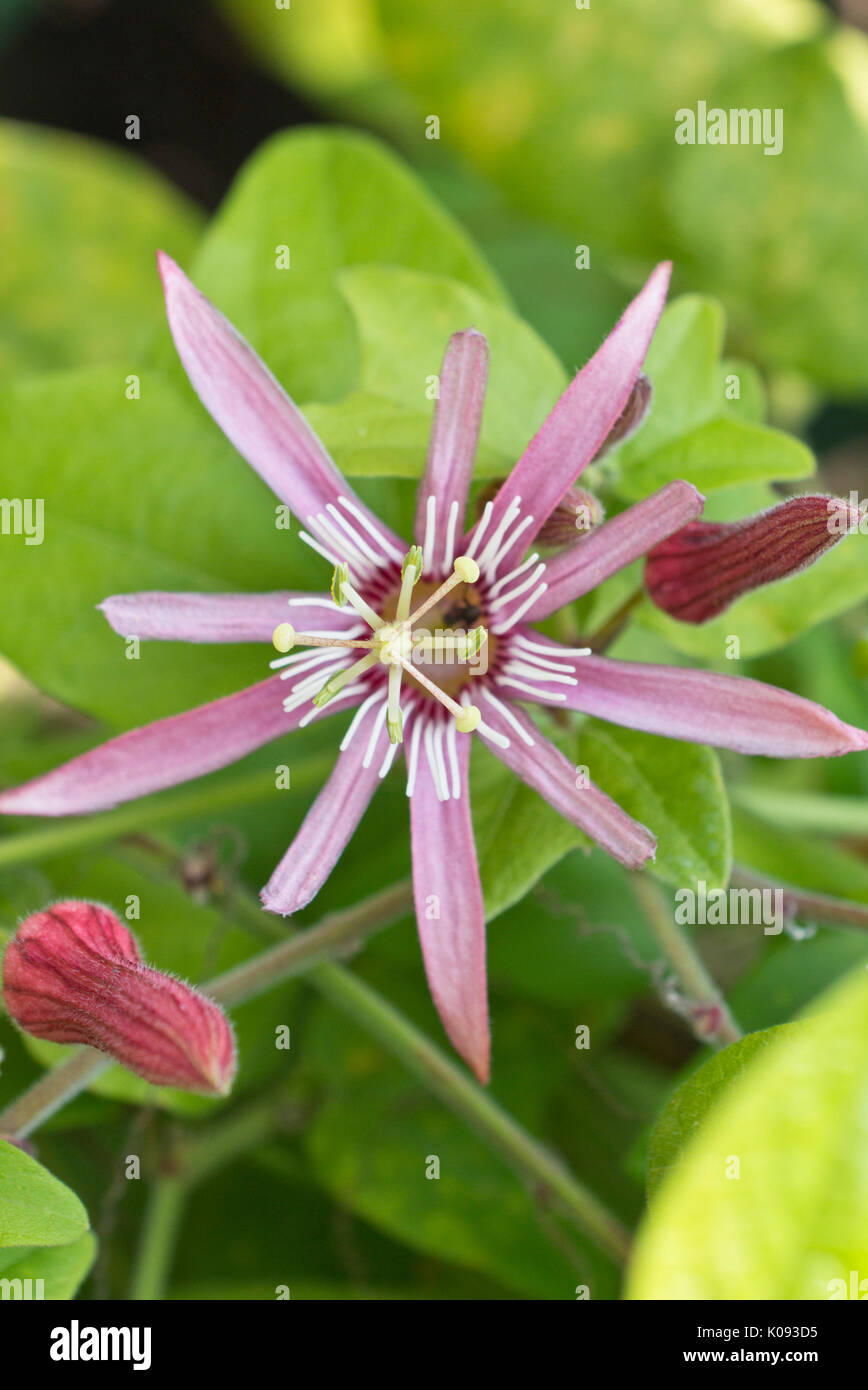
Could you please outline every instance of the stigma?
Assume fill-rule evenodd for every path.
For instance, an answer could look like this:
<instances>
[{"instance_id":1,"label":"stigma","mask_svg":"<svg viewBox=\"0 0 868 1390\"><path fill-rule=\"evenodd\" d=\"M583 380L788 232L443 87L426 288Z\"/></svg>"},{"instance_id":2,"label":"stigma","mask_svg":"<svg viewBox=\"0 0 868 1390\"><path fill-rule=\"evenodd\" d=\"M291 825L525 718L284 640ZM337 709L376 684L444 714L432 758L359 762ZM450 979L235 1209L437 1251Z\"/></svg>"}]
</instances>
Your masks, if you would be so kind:
<instances>
[{"instance_id":1,"label":"stigma","mask_svg":"<svg viewBox=\"0 0 868 1390\"><path fill-rule=\"evenodd\" d=\"M315 711L355 684L356 680L375 667L384 667L387 674L386 726L392 745L403 741L401 691L405 676L450 712L458 732L471 733L481 725L481 711L473 704L458 702L419 667L422 662L433 658L447 663L473 661L489 638L487 630L479 625L466 631L418 629L417 623L459 584L473 584L479 579L480 567L472 557L463 555L454 559L451 574L413 610L412 595L424 568L422 548L414 544L404 558L394 616L387 619L376 612L350 582L348 564L339 562L334 571L331 586L331 596L338 607L351 606L369 631L361 638L317 633L301 634L288 622L280 623L273 632L272 643L283 659L272 666L284 664L294 647L341 648L360 651L357 660L332 672L321 685L313 675L304 688L304 698L310 699ZM320 658L309 658L312 667L329 656L328 651Z\"/></svg>"}]
</instances>

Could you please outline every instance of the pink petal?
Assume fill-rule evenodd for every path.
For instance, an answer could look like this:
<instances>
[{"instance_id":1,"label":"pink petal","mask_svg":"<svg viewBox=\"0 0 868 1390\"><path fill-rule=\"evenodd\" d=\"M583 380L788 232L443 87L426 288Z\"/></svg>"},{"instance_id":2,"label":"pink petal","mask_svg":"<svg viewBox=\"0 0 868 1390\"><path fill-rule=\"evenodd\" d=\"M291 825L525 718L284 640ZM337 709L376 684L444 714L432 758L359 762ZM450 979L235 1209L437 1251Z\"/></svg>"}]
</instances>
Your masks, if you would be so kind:
<instances>
[{"instance_id":1,"label":"pink petal","mask_svg":"<svg viewBox=\"0 0 868 1390\"><path fill-rule=\"evenodd\" d=\"M449 565L454 557L454 540L463 533L467 497L478 442L488 377L489 349L485 335L470 329L452 335L447 346L439 378L439 397L435 409L425 473L418 489L414 534L417 543L424 546L428 537L425 570L430 571ZM435 498L433 529L428 528L429 500ZM453 555L445 555L450 533L453 545Z\"/></svg>"},{"instance_id":2,"label":"pink petal","mask_svg":"<svg viewBox=\"0 0 868 1390\"><path fill-rule=\"evenodd\" d=\"M549 560L544 577L548 588L527 613L526 622L539 621L590 591L701 513L705 499L690 483L674 480L646 499L630 507L566 550Z\"/></svg>"},{"instance_id":3,"label":"pink petal","mask_svg":"<svg viewBox=\"0 0 868 1390\"><path fill-rule=\"evenodd\" d=\"M288 714L283 710L284 685L276 675L254 686L199 707L128 732L0 796L0 812L15 815L61 816L103 810L222 768L296 727L306 708Z\"/></svg>"},{"instance_id":4,"label":"pink petal","mask_svg":"<svg viewBox=\"0 0 868 1390\"><path fill-rule=\"evenodd\" d=\"M446 801L439 801L427 757L419 757L416 783L410 799L414 894L419 935L430 991L451 1042L484 1085L489 1080L490 1052L486 973L485 915L470 814L468 768L471 738L459 734L457 748L461 795Z\"/></svg>"},{"instance_id":5,"label":"pink petal","mask_svg":"<svg viewBox=\"0 0 868 1390\"><path fill-rule=\"evenodd\" d=\"M313 899L339 860L377 788L382 761L390 745L381 714L385 702L378 701L361 717L349 746L341 753L329 778L313 803L292 843L261 893L264 909L288 916L301 909Z\"/></svg>"},{"instance_id":6,"label":"pink petal","mask_svg":"<svg viewBox=\"0 0 868 1390\"><path fill-rule=\"evenodd\" d=\"M276 625L289 621L300 633L324 630L339 633L356 622L355 612L317 603L287 605L289 599L300 599L307 596L289 591L256 594L174 593L151 591L109 597L98 606L115 632L125 637L207 643L270 642Z\"/></svg>"},{"instance_id":7,"label":"pink petal","mask_svg":"<svg viewBox=\"0 0 868 1390\"><path fill-rule=\"evenodd\" d=\"M602 444L625 407L644 360L665 301L672 266L667 262L659 264L599 349L573 380L529 444L495 498L487 533L492 536L513 500L520 497L522 513L533 515L534 523L505 551L498 568L505 570L517 563L537 532Z\"/></svg>"},{"instance_id":8,"label":"pink petal","mask_svg":"<svg viewBox=\"0 0 868 1390\"><path fill-rule=\"evenodd\" d=\"M577 685L557 685L556 690L567 697L558 704L617 724L676 739L721 747L743 753L787 758L835 756L868 748L868 733L844 723L824 707L804 698L753 679L682 668L614 660L597 655L573 659ZM551 656L570 664L556 643L551 644ZM538 697L545 704L550 691Z\"/></svg>"},{"instance_id":9,"label":"pink petal","mask_svg":"<svg viewBox=\"0 0 868 1390\"><path fill-rule=\"evenodd\" d=\"M299 517L306 521L342 496L351 500L386 539L400 550L402 545L368 510L348 486L313 430L272 374L224 316L195 287L170 257L159 251L158 263L163 283L168 320L179 356L199 399L228 439L275 493Z\"/></svg>"},{"instance_id":10,"label":"pink petal","mask_svg":"<svg viewBox=\"0 0 868 1390\"><path fill-rule=\"evenodd\" d=\"M611 798L592 784L579 783L578 770L537 728L518 706L508 701L513 725L483 696L480 702L485 723L511 740L507 749L490 742L489 749L558 811L622 864L631 869L640 869L655 855L656 839L651 832L621 809ZM508 698L502 689L496 697L501 701ZM524 738L516 731L515 723L524 731Z\"/></svg>"}]
</instances>

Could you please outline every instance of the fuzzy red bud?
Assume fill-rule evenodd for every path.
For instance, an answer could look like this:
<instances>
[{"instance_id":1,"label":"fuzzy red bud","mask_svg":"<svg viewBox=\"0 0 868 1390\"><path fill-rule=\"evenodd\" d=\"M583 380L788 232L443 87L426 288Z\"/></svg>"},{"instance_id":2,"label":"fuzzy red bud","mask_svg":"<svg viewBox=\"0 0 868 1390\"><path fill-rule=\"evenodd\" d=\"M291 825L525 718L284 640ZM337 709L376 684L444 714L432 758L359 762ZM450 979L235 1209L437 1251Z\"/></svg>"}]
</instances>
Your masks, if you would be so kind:
<instances>
[{"instance_id":1,"label":"fuzzy red bud","mask_svg":"<svg viewBox=\"0 0 868 1390\"><path fill-rule=\"evenodd\" d=\"M3 1001L11 1017L25 1033L59 1043L85 1044L106 1053L123 1066L152 1083L212 1094L227 1094L236 1071L236 1052L231 1026L219 1006L186 983L144 964L134 937L115 914L100 904L67 900L29 917L20 925L3 956Z\"/></svg>"},{"instance_id":2,"label":"fuzzy red bud","mask_svg":"<svg viewBox=\"0 0 868 1390\"><path fill-rule=\"evenodd\" d=\"M754 517L727 523L693 521L652 549L647 556L644 583L654 604L682 622L702 623L722 612L738 597L760 586L788 577L814 562L843 536L860 525L860 509L841 499L818 495L792 498Z\"/></svg>"}]
</instances>

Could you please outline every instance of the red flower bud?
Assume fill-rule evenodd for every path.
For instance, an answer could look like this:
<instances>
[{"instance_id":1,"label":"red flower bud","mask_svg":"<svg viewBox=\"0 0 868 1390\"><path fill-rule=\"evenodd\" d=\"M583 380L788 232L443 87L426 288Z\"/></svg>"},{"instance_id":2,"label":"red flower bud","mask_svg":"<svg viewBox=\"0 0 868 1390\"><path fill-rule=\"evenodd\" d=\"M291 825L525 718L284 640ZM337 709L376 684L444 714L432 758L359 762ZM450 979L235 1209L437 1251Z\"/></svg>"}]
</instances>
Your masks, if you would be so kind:
<instances>
[{"instance_id":1,"label":"red flower bud","mask_svg":"<svg viewBox=\"0 0 868 1390\"><path fill-rule=\"evenodd\" d=\"M860 521L859 509L840 499L816 495L794 497L757 516L730 523L691 522L652 549L646 559L645 586L655 605L683 622L701 623L723 612L736 598L758 587L789 576L812 563Z\"/></svg>"},{"instance_id":2,"label":"red flower bud","mask_svg":"<svg viewBox=\"0 0 868 1390\"><path fill-rule=\"evenodd\" d=\"M587 490L574 485L565 495L540 529L537 539L544 546L561 549L571 545L594 529L604 520L605 512L599 500Z\"/></svg>"},{"instance_id":3,"label":"red flower bud","mask_svg":"<svg viewBox=\"0 0 868 1390\"><path fill-rule=\"evenodd\" d=\"M650 380L644 373L640 373L632 389L625 406L594 456L595 461L618 445L622 443L634 433L644 421L650 408L653 392Z\"/></svg>"},{"instance_id":4,"label":"red flower bud","mask_svg":"<svg viewBox=\"0 0 868 1390\"><path fill-rule=\"evenodd\" d=\"M218 1005L185 983L144 964L135 939L118 918L104 906L67 900L25 919L8 945L3 958L3 999L10 1016L26 1033L55 1042L85 1044L104 1052L131 1071L152 1083L208 1093L227 1094L236 1070L235 1044L230 1024Z\"/></svg>"}]
</instances>

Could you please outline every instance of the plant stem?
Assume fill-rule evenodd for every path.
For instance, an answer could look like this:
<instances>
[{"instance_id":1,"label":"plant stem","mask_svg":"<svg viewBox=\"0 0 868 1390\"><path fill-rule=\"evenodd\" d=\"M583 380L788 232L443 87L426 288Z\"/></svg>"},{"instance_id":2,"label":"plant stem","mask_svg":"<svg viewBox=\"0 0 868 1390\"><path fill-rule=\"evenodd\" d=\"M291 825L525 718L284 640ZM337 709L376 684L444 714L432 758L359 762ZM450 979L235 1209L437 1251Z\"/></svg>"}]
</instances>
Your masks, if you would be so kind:
<instances>
[{"instance_id":1,"label":"plant stem","mask_svg":"<svg viewBox=\"0 0 868 1390\"><path fill-rule=\"evenodd\" d=\"M804 914L825 924L834 924L864 931L868 926L868 905L817 893L761 877L736 865L732 874L731 883L747 888L781 892L784 916L792 920L797 914Z\"/></svg>"},{"instance_id":2,"label":"plant stem","mask_svg":"<svg viewBox=\"0 0 868 1390\"><path fill-rule=\"evenodd\" d=\"M411 908L412 892L408 882L402 881L365 900L356 907L328 915L318 926L296 934L273 949L253 958L202 987L205 993L225 1004L238 1003L290 978L334 953L358 943L367 936L393 922ZM112 1059L88 1047L80 1047L42 1077L0 1114L0 1133L17 1138L25 1137L112 1065ZM246 917L263 915L258 905L245 895L240 900Z\"/></svg>"},{"instance_id":3,"label":"plant stem","mask_svg":"<svg viewBox=\"0 0 868 1390\"><path fill-rule=\"evenodd\" d=\"M112 1065L111 1059L88 1047L80 1047L45 1074L0 1114L0 1134L15 1138L25 1137L74 1097Z\"/></svg>"},{"instance_id":4,"label":"plant stem","mask_svg":"<svg viewBox=\"0 0 868 1390\"><path fill-rule=\"evenodd\" d=\"M402 881L352 908L328 914L317 927L296 933L269 950L246 961L200 988L219 1003L229 1006L244 1002L292 976L360 943L363 939L390 924L412 908L412 888L408 881ZM261 917L261 909L244 895L236 904L246 918L252 912Z\"/></svg>"},{"instance_id":5,"label":"plant stem","mask_svg":"<svg viewBox=\"0 0 868 1390\"><path fill-rule=\"evenodd\" d=\"M182 1176L166 1175L156 1179L150 1190L130 1293L130 1301L162 1300L169 1280L178 1231L181 1221L184 1203L188 1193L188 1184Z\"/></svg>"},{"instance_id":6,"label":"plant stem","mask_svg":"<svg viewBox=\"0 0 868 1390\"><path fill-rule=\"evenodd\" d=\"M686 997L685 1014L696 1035L703 1041L725 1046L740 1039L742 1034L723 997L686 933L681 930L658 886L648 874L631 874L631 887L658 942L674 971L681 989Z\"/></svg>"},{"instance_id":7,"label":"plant stem","mask_svg":"<svg viewBox=\"0 0 868 1390\"><path fill-rule=\"evenodd\" d=\"M624 1263L629 1252L629 1234L595 1196L577 1180L557 1156L533 1138L492 1097L397 1010L353 974L329 962L314 969L307 978L317 990L372 1035L484 1140L522 1179L528 1181L536 1198L553 1198L572 1225L596 1241L616 1263Z\"/></svg>"}]
</instances>

